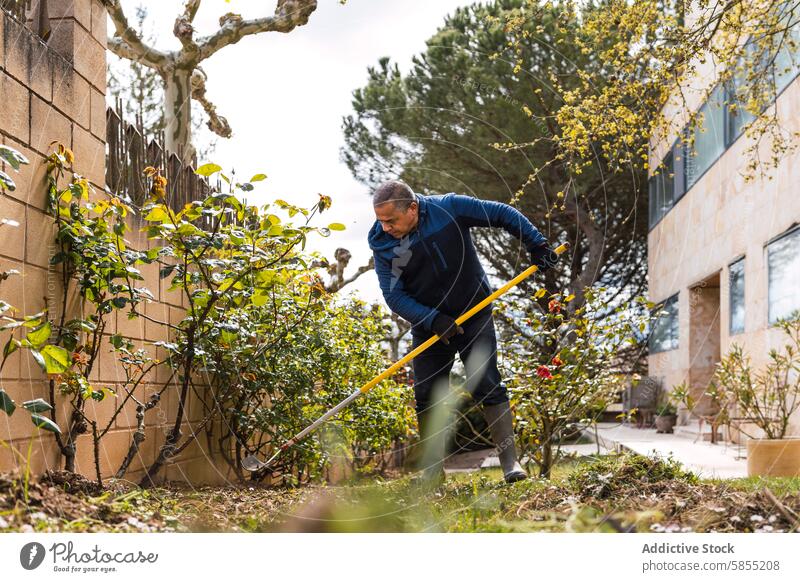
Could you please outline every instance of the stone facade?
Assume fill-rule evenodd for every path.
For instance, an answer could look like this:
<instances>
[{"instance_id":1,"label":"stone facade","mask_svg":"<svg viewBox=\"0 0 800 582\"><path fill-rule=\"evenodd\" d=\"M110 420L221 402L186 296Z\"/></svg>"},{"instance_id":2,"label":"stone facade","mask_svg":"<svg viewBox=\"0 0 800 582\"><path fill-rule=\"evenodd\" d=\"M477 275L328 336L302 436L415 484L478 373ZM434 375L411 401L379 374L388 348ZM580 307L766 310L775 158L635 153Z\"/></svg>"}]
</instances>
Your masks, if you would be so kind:
<instances>
[{"instance_id":1,"label":"stone facade","mask_svg":"<svg viewBox=\"0 0 800 582\"><path fill-rule=\"evenodd\" d=\"M735 341L750 354L755 369L767 362L769 349L783 347L785 334L768 323L768 292L767 243L800 221L800 196L796 193L800 179L800 151L795 151L784 158L777 169L770 170L771 179L759 179L746 183L742 176L746 162L744 153L750 138L742 134L652 229L648 238L649 297L657 303L679 292L679 348L649 355L649 374L661 379L667 389L687 380L696 395L702 394L715 364ZM729 332L729 264L744 256L745 331L731 336ZM800 79L795 79L766 111L775 111L781 126L788 132L800 131ZM686 106L697 108L700 104L702 87L714 81L715 75L710 62L700 68L700 75L693 81L694 91L689 90ZM687 109L675 99L663 111L676 131L685 124ZM665 140L654 139L651 145L650 167L655 167L678 133L674 133ZM769 140L763 140L759 147L761 160L770 160ZM793 433L800 434L799 417L793 424Z\"/></svg>"},{"instance_id":2,"label":"stone facade","mask_svg":"<svg viewBox=\"0 0 800 582\"><path fill-rule=\"evenodd\" d=\"M50 1L51 36L46 44L23 25L0 10L0 141L22 152L31 162L18 173L2 168L15 179L17 190L0 194L0 217L17 221L19 227L1 227L0 271L18 270L19 274L0 283L0 297L26 315L48 308L56 317L61 311L59 273L48 264L53 252L53 218L45 213L46 189L44 160L55 140L74 150L77 170L102 192L105 183L106 89L106 12L100 0ZM10 417L0 413L0 438L25 455L32 437L31 469L34 474L64 465L51 432L36 430L26 412L18 410ZM222 483L233 478L228 467L215 454L202 433L197 442L189 446L159 473L159 478L197 483ZM11 355L2 372L2 386L17 403L36 398L48 399L48 381L28 352L19 351ZM178 407L177 390L168 388L160 404L146 413L147 438L125 478L136 482L154 459ZM135 407L126 405L101 443L101 471L104 478L113 475L128 450L135 421ZM185 305L179 293L167 291L168 284L159 279L157 264L143 268L144 284L158 300L145 308L145 313L161 321L180 322ZM138 342L167 339L163 328L139 318L130 320L121 312L110 321L106 334L120 333ZM103 350L89 381L118 389L125 376L112 355ZM80 435L76 462L78 471L92 478L95 473L90 434ZM116 404L110 398L101 402L87 401L87 409L104 427L112 417ZM203 415L202 402L190 396L184 434L192 434ZM136 389L138 398L145 399L168 379L162 370ZM18 468L21 460L6 447L0 447L0 472ZM60 394L56 396L58 425L65 431L69 404ZM130 243L134 248L147 248L148 240L133 227ZM81 307L77 297L71 297L67 309L78 314ZM0 336L3 346L9 337L7 331Z\"/></svg>"}]
</instances>

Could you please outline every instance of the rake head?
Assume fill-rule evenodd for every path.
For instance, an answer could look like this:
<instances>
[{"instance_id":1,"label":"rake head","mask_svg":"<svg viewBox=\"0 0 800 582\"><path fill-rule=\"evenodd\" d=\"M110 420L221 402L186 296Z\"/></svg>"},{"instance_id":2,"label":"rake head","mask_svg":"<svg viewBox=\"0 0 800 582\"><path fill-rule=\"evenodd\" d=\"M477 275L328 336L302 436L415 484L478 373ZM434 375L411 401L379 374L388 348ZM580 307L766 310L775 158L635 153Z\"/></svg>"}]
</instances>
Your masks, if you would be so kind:
<instances>
[{"instance_id":1,"label":"rake head","mask_svg":"<svg viewBox=\"0 0 800 582\"><path fill-rule=\"evenodd\" d=\"M280 449L271 457L265 461L260 460L255 454L251 454L242 459L241 466L246 470L250 472L256 472L265 469L270 470L269 467L282 451L285 447L285 446Z\"/></svg>"},{"instance_id":2,"label":"rake head","mask_svg":"<svg viewBox=\"0 0 800 582\"><path fill-rule=\"evenodd\" d=\"M242 467L246 470L250 472L254 472L259 470L267 466L267 464L259 459L254 455L251 454L244 458L241 463Z\"/></svg>"}]
</instances>

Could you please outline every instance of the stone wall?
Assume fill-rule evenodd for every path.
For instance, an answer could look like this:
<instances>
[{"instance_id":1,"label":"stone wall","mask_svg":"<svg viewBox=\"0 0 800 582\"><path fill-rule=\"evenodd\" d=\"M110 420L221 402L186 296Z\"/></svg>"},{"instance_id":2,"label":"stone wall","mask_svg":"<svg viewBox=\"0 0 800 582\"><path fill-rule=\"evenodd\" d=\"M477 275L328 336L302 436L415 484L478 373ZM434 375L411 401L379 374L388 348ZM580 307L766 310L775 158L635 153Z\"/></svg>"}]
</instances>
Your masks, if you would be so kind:
<instances>
[{"instance_id":1,"label":"stone wall","mask_svg":"<svg viewBox=\"0 0 800 582\"><path fill-rule=\"evenodd\" d=\"M755 367L761 367L767 360L769 350L784 346L784 333L768 324L767 242L800 221L800 198L797 194L797 186L800 182L800 151L795 151L783 159L778 168L770 171L772 179L758 178L746 184L743 178L748 136L742 135L677 203L650 232L648 240L649 299L659 302L679 291L679 349L649 356L650 375L662 378L667 389L691 377L693 365L691 345L694 337L707 336L712 343L718 343L720 354L725 355L733 342L741 344L751 356ZM745 255L745 332L733 336L729 335L729 263ZM767 111L777 107L776 115L785 132L800 131L800 80L794 80ZM719 308L716 319L704 311L706 304L702 283L717 274L719 281ZM760 145L760 158L766 162L770 159L769 140L765 139ZM659 148L653 152L651 160L655 162L664 151ZM795 434L800 434L800 417L791 428ZM700 327L701 320L707 320L708 335ZM704 348L694 345L694 353L701 353ZM669 110L678 118L683 118L677 110Z\"/></svg>"},{"instance_id":2,"label":"stone wall","mask_svg":"<svg viewBox=\"0 0 800 582\"><path fill-rule=\"evenodd\" d=\"M54 252L54 219L45 212L46 191L44 160L55 140L73 149L76 169L101 192L105 183L106 81L106 55L107 16L100 0L50 1L52 35L46 44L27 28L0 10L0 141L20 151L32 162L19 173L3 168L16 180L17 190L0 194L0 216L20 223L17 228L1 226L0 272L15 270L20 273L0 283L0 297L18 309L19 314L32 314L47 308L55 319L61 314L61 284L58 271L48 264ZM26 411L18 411L10 417L0 413L0 437L25 455L32 437L33 447L30 462L33 473L64 466L52 433L34 428ZM200 483L223 482L232 478L227 466L217 458L203 434L158 475L162 478ZM2 372L2 386L18 404L39 397L48 400L48 381L28 351L19 351L11 355ZM178 407L176 386L169 387L160 404L146 413L147 439L125 478L136 482L155 457ZM128 402L101 443L101 470L104 478L113 475L127 452L136 420L134 402ZM179 292L171 292L159 277L157 264L143 268L144 286L152 291L157 301L144 307L146 315L160 321L178 323L186 305ZM106 334L119 333L148 348L156 358L164 358L163 350L145 343L167 339L166 328L140 318L129 319L121 312L111 318ZM89 382L117 389L121 400L123 373L114 356L104 347ZM95 477L91 435L79 436L77 470L90 477ZM87 401L87 411L103 427L109 422L116 407L112 398L101 402ZM135 396L143 400L169 380L168 371L161 365L159 371L136 388ZM204 414L201 401L190 397L183 434L191 434ZM21 460L4 446L0 450L0 472L17 468ZM70 410L66 397L57 394L57 419L64 432ZM141 249L148 247L146 238L133 227L129 246ZM69 314L81 313L80 297L70 296L67 307ZM3 346L8 338L8 331L0 336Z\"/></svg>"}]
</instances>

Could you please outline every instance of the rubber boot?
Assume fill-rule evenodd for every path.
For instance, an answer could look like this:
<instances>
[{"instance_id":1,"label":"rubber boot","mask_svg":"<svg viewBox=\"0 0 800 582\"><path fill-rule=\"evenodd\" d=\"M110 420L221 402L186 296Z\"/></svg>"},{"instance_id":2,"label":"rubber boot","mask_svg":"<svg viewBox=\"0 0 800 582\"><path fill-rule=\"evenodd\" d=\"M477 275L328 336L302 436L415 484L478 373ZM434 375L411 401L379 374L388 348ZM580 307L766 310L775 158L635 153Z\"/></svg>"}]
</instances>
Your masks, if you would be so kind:
<instances>
[{"instance_id":1,"label":"rubber boot","mask_svg":"<svg viewBox=\"0 0 800 582\"><path fill-rule=\"evenodd\" d=\"M441 428L436 426L434 411L430 409L418 414L418 419L420 438L421 454L418 468L422 470L421 474L412 480L413 484L435 487L443 483L445 478L444 467L444 432Z\"/></svg>"},{"instance_id":2,"label":"rubber boot","mask_svg":"<svg viewBox=\"0 0 800 582\"><path fill-rule=\"evenodd\" d=\"M500 463L504 474L504 480L509 483L525 479L529 477L517 460L514 438L512 419L509 402L505 401L499 404L483 406L483 412L491 433L492 440L498 450Z\"/></svg>"}]
</instances>

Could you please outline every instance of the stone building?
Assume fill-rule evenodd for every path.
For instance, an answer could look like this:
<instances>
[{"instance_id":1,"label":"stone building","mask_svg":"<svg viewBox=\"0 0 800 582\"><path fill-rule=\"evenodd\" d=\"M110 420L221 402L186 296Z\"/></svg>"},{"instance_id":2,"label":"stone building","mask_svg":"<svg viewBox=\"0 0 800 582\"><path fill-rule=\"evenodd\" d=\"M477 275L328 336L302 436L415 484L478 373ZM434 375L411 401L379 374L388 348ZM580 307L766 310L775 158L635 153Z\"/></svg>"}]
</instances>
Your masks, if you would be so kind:
<instances>
[{"instance_id":1,"label":"stone building","mask_svg":"<svg viewBox=\"0 0 800 582\"><path fill-rule=\"evenodd\" d=\"M759 178L747 183L743 177L747 160L745 154L749 138L744 131L751 118L743 108L729 107L735 85L718 83L714 65L709 58L685 89L688 108L671 99L663 111L672 129L672 135L651 141L650 168L664 162L664 172L650 178L650 230L648 238L648 267L650 300L663 303L667 314L656 323L650 342L649 373L669 389L686 380L696 398L702 396L721 357L725 355L734 342L742 346L750 356L756 369L765 363L770 349L783 347L786 337L773 323L800 307L800 200L800 150L793 151L769 172L773 179ZM771 71L777 97L767 108L767 113L774 111L781 127L787 132L800 131L800 54L791 54L787 44L776 57ZM686 134L687 113L693 110L703 113L705 131L696 131L694 149L690 152L679 137ZM684 409L679 416L679 430L695 435L699 429L696 419ZM759 145L762 161L770 158L769 139ZM800 418L793 423L793 432L800 435ZM714 87L708 99L703 99L703 90ZM710 405L707 398L698 407L708 409ZM800 41L800 31L794 30L794 37Z\"/></svg>"}]
</instances>

